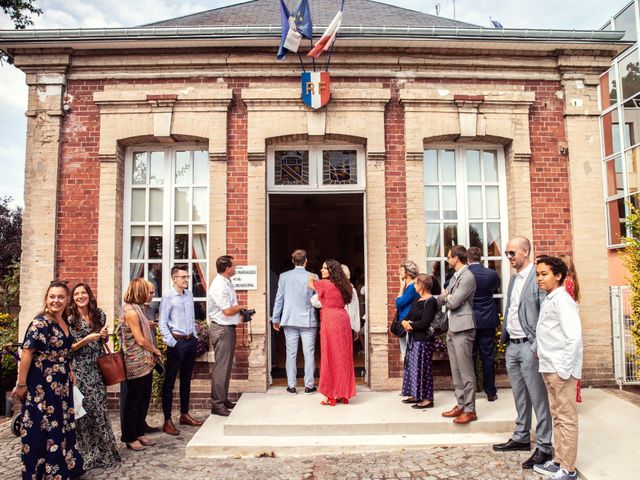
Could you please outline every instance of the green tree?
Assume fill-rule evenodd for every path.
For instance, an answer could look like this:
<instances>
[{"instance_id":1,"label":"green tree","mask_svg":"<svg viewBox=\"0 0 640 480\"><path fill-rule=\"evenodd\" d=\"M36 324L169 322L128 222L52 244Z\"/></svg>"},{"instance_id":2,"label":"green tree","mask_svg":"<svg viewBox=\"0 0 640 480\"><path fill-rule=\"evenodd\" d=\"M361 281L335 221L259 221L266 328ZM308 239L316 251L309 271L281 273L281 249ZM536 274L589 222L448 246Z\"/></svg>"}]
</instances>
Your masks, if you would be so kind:
<instances>
[{"instance_id":1,"label":"green tree","mask_svg":"<svg viewBox=\"0 0 640 480\"><path fill-rule=\"evenodd\" d=\"M35 6L35 0L0 0L0 7L4 13L10 17L16 29L24 29L29 26L33 25L33 21L30 15L40 15L43 11Z\"/></svg>"},{"instance_id":2,"label":"green tree","mask_svg":"<svg viewBox=\"0 0 640 480\"><path fill-rule=\"evenodd\" d=\"M635 341L636 351L636 358L640 359L640 211L628 202L629 214L626 219L626 225L630 232L630 236L623 239L625 246L623 258L625 264L629 272L628 278L631 288L631 317L632 323L631 332Z\"/></svg>"},{"instance_id":3,"label":"green tree","mask_svg":"<svg viewBox=\"0 0 640 480\"><path fill-rule=\"evenodd\" d=\"M18 305L19 273L19 263L21 255L22 215L22 209L18 207L12 207L12 197L0 197L0 285L1 303L0 308L8 313L9 306Z\"/></svg>"}]
</instances>

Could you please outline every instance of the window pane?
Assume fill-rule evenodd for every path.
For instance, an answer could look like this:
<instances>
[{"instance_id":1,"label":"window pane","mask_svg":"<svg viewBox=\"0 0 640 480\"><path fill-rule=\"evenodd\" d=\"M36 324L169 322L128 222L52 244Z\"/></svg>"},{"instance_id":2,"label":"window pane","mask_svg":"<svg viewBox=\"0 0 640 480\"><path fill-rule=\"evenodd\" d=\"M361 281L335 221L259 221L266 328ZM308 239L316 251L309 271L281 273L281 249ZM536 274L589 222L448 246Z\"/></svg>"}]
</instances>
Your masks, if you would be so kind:
<instances>
[{"instance_id":1,"label":"window pane","mask_svg":"<svg viewBox=\"0 0 640 480\"><path fill-rule=\"evenodd\" d=\"M485 189L486 215L486 218L500 218L499 193L498 186L486 186Z\"/></svg>"},{"instance_id":2,"label":"window pane","mask_svg":"<svg viewBox=\"0 0 640 480\"><path fill-rule=\"evenodd\" d=\"M424 153L424 181L425 185L438 183L438 169L437 154L437 150L426 150Z\"/></svg>"},{"instance_id":3,"label":"window pane","mask_svg":"<svg viewBox=\"0 0 640 480\"><path fill-rule=\"evenodd\" d=\"M144 259L144 246L145 226L132 226L131 229L131 242L130 259Z\"/></svg>"},{"instance_id":4,"label":"window pane","mask_svg":"<svg viewBox=\"0 0 640 480\"><path fill-rule=\"evenodd\" d=\"M145 188L139 189L133 189L131 193L131 222L141 222L145 221L146 194Z\"/></svg>"},{"instance_id":5,"label":"window pane","mask_svg":"<svg viewBox=\"0 0 640 480\"><path fill-rule=\"evenodd\" d=\"M274 155L275 185L309 185L309 152L305 150L299 151L276 151Z\"/></svg>"},{"instance_id":6,"label":"window pane","mask_svg":"<svg viewBox=\"0 0 640 480\"><path fill-rule=\"evenodd\" d=\"M502 256L501 244L500 223L487 223L487 256Z\"/></svg>"},{"instance_id":7,"label":"window pane","mask_svg":"<svg viewBox=\"0 0 640 480\"><path fill-rule=\"evenodd\" d=\"M615 109L601 117L601 123L603 139L603 148L605 157L620 151L619 126L618 113L617 109Z\"/></svg>"},{"instance_id":8,"label":"window pane","mask_svg":"<svg viewBox=\"0 0 640 480\"><path fill-rule=\"evenodd\" d=\"M207 188L193 188L193 221L206 221L207 219L207 192Z\"/></svg>"},{"instance_id":9,"label":"window pane","mask_svg":"<svg viewBox=\"0 0 640 480\"><path fill-rule=\"evenodd\" d=\"M323 151L323 185L338 185L342 184L346 185L357 184L357 158L356 151L342 151L333 150L329 151Z\"/></svg>"},{"instance_id":10,"label":"window pane","mask_svg":"<svg viewBox=\"0 0 640 480\"><path fill-rule=\"evenodd\" d=\"M469 247L476 247L480 249L484 254L483 229L483 223L478 223L474 224L469 224Z\"/></svg>"},{"instance_id":11,"label":"window pane","mask_svg":"<svg viewBox=\"0 0 640 480\"><path fill-rule=\"evenodd\" d=\"M164 152L151 152L150 161L149 184L154 185L162 185L164 181Z\"/></svg>"},{"instance_id":12,"label":"window pane","mask_svg":"<svg viewBox=\"0 0 640 480\"><path fill-rule=\"evenodd\" d=\"M468 189L468 214L470 219L482 219L482 186L469 186Z\"/></svg>"},{"instance_id":13,"label":"window pane","mask_svg":"<svg viewBox=\"0 0 640 480\"><path fill-rule=\"evenodd\" d=\"M500 260L489 260L487 264L487 267L491 269L496 271L501 278L502 278L502 261ZM500 282L498 287L494 293L495 294L501 294L502 292L502 282ZM501 309L501 304L499 310L500 311Z\"/></svg>"},{"instance_id":14,"label":"window pane","mask_svg":"<svg viewBox=\"0 0 640 480\"><path fill-rule=\"evenodd\" d=\"M192 290L193 296L197 298L199 297L206 298L207 291L206 268L206 263L195 263L191 266L193 267L192 274Z\"/></svg>"},{"instance_id":15,"label":"window pane","mask_svg":"<svg viewBox=\"0 0 640 480\"><path fill-rule=\"evenodd\" d=\"M618 65L622 88L622 96L624 100L631 97L640 91L640 79L639 74L640 72L638 56L638 51L637 49L620 60Z\"/></svg>"},{"instance_id":16,"label":"window pane","mask_svg":"<svg viewBox=\"0 0 640 480\"><path fill-rule=\"evenodd\" d=\"M207 238L206 231L206 227L203 225L194 225L192 228L192 234L193 252L192 259L206 259L206 251L207 247L206 242Z\"/></svg>"},{"instance_id":17,"label":"window pane","mask_svg":"<svg viewBox=\"0 0 640 480\"><path fill-rule=\"evenodd\" d=\"M615 80L615 73L613 68L612 68L600 77L600 83L599 94L601 110L605 110L609 107L617 102L617 84Z\"/></svg>"},{"instance_id":18,"label":"window pane","mask_svg":"<svg viewBox=\"0 0 640 480\"><path fill-rule=\"evenodd\" d=\"M133 154L132 171L132 184L142 185L146 184L147 166L147 152L137 152Z\"/></svg>"},{"instance_id":19,"label":"window pane","mask_svg":"<svg viewBox=\"0 0 640 480\"><path fill-rule=\"evenodd\" d=\"M457 224L444 224L444 256L446 256L451 247L458 244Z\"/></svg>"},{"instance_id":20,"label":"window pane","mask_svg":"<svg viewBox=\"0 0 640 480\"><path fill-rule=\"evenodd\" d=\"M442 182L451 183L455 183L456 181L455 154L455 150L440 150L440 161L441 173L440 177Z\"/></svg>"},{"instance_id":21,"label":"window pane","mask_svg":"<svg viewBox=\"0 0 640 480\"><path fill-rule=\"evenodd\" d=\"M425 187L425 192L424 199L425 203L426 219L429 220L436 220L440 219L439 206L439 202L438 193L439 189L436 185L436 187Z\"/></svg>"},{"instance_id":22,"label":"window pane","mask_svg":"<svg viewBox=\"0 0 640 480\"><path fill-rule=\"evenodd\" d=\"M625 213L624 198L622 198L607 202L607 208L609 227L609 241L611 245L616 245L621 243L621 238L626 235L625 222Z\"/></svg>"},{"instance_id":23,"label":"window pane","mask_svg":"<svg viewBox=\"0 0 640 480\"><path fill-rule=\"evenodd\" d=\"M612 196L624 193L622 163L621 157L617 157L612 160L606 162L607 195Z\"/></svg>"},{"instance_id":24,"label":"window pane","mask_svg":"<svg viewBox=\"0 0 640 480\"><path fill-rule=\"evenodd\" d=\"M194 304L194 314L195 320L200 321L205 320L207 319L206 310L206 301L195 301Z\"/></svg>"},{"instance_id":25,"label":"window pane","mask_svg":"<svg viewBox=\"0 0 640 480\"><path fill-rule=\"evenodd\" d=\"M203 185L208 185L209 181L209 170L208 151L204 151L200 150L194 152L194 184Z\"/></svg>"},{"instance_id":26,"label":"window pane","mask_svg":"<svg viewBox=\"0 0 640 480\"><path fill-rule=\"evenodd\" d=\"M192 181L191 171L192 173L191 164L191 153L187 151L180 151L176 153L175 176L175 184L190 184Z\"/></svg>"},{"instance_id":27,"label":"window pane","mask_svg":"<svg viewBox=\"0 0 640 480\"><path fill-rule=\"evenodd\" d=\"M614 19L616 31L624 31L625 34L622 40L635 42L637 38L635 16L635 12L634 4L629 5L627 8Z\"/></svg>"},{"instance_id":28,"label":"window pane","mask_svg":"<svg viewBox=\"0 0 640 480\"><path fill-rule=\"evenodd\" d=\"M190 202L190 192L188 187L183 187L179 188L175 188L175 212L174 221L189 221L189 214L191 209Z\"/></svg>"},{"instance_id":29,"label":"window pane","mask_svg":"<svg viewBox=\"0 0 640 480\"><path fill-rule=\"evenodd\" d=\"M440 246L440 224L427 223L426 228L425 240L426 246L426 257L435 257L439 256Z\"/></svg>"},{"instance_id":30,"label":"window pane","mask_svg":"<svg viewBox=\"0 0 640 480\"><path fill-rule=\"evenodd\" d=\"M477 183L481 182L480 150L466 150L467 170L467 178L468 182Z\"/></svg>"},{"instance_id":31,"label":"window pane","mask_svg":"<svg viewBox=\"0 0 640 480\"><path fill-rule=\"evenodd\" d=\"M618 132L618 145L619 143L619 129L623 127L623 140L625 148L634 145L640 141L640 95L623 103L623 108L624 126L616 125L612 126L614 134Z\"/></svg>"},{"instance_id":32,"label":"window pane","mask_svg":"<svg viewBox=\"0 0 640 480\"><path fill-rule=\"evenodd\" d=\"M144 264L142 263L133 263L131 264L130 265L130 277L129 275L130 280L132 280L138 278L143 278L144 272Z\"/></svg>"},{"instance_id":33,"label":"window pane","mask_svg":"<svg viewBox=\"0 0 640 480\"><path fill-rule=\"evenodd\" d=\"M162 251L163 233L162 226L149 226L149 242L148 259L162 259Z\"/></svg>"},{"instance_id":34,"label":"window pane","mask_svg":"<svg viewBox=\"0 0 640 480\"><path fill-rule=\"evenodd\" d=\"M163 206L163 189L153 188L149 190L149 221L154 222L162 222Z\"/></svg>"},{"instance_id":35,"label":"window pane","mask_svg":"<svg viewBox=\"0 0 640 480\"><path fill-rule=\"evenodd\" d=\"M161 298L163 294L162 281L162 264L158 262L159 263L150 263L148 269L147 280L153 284L155 288L154 298Z\"/></svg>"},{"instance_id":36,"label":"window pane","mask_svg":"<svg viewBox=\"0 0 640 480\"><path fill-rule=\"evenodd\" d=\"M443 219L448 220L457 218L457 206L456 187L443 187Z\"/></svg>"},{"instance_id":37,"label":"window pane","mask_svg":"<svg viewBox=\"0 0 640 480\"><path fill-rule=\"evenodd\" d=\"M483 156L484 176L485 182L498 182L497 152L492 151L484 151Z\"/></svg>"},{"instance_id":38,"label":"window pane","mask_svg":"<svg viewBox=\"0 0 640 480\"><path fill-rule=\"evenodd\" d=\"M175 226L174 249L174 258L182 260L188 259L188 236L189 226Z\"/></svg>"},{"instance_id":39,"label":"window pane","mask_svg":"<svg viewBox=\"0 0 640 480\"><path fill-rule=\"evenodd\" d=\"M638 191L640 182L639 161L638 156L640 153L640 148L638 146L632 150L627 152L626 155L627 181L628 193L634 193Z\"/></svg>"}]
</instances>

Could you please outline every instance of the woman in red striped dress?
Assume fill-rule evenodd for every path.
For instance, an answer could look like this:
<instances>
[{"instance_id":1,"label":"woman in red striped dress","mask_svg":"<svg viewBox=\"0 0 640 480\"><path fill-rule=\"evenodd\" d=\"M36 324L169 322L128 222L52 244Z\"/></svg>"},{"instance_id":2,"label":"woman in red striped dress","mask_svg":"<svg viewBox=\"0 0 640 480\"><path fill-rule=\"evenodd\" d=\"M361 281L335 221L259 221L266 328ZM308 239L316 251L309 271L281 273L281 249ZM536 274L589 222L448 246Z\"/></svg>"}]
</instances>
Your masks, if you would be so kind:
<instances>
[{"instance_id":1,"label":"woman in red striped dress","mask_svg":"<svg viewBox=\"0 0 640 480\"><path fill-rule=\"evenodd\" d=\"M321 361L319 391L327 397L321 404L333 406L338 402L348 403L349 399L356 395L353 357L353 346L350 322L348 314L345 308L345 304L349 304L352 298L352 288L342 269L341 264L335 260L329 258L323 265L321 271L322 280L316 280L316 275L310 275L308 286L318 293L318 298L322 306L320 314L320 329Z\"/></svg>"}]
</instances>

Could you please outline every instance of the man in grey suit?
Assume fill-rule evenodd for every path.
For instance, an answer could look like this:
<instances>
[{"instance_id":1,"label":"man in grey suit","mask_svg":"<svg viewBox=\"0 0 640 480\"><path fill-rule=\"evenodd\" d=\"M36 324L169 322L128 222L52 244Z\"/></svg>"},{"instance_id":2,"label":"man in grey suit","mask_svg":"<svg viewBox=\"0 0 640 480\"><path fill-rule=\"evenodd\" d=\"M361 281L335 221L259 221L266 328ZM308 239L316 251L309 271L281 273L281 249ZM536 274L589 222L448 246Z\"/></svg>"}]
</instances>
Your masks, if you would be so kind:
<instances>
[{"instance_id":1,"label":"man in grey suit","mask_svg":"<svg viewBox=\"0 0 640 480\"><path fill-rule=\"evenodd\" d=\"M277 332L284 328L286 347L286 368L288 385L287 390L290 394L296 394L297 358L298 344L301 339L304 358L304 377L305 393L310 394L315 393L317 389L314 385L315 357L315 344L318 324L315 310L310 301L313 291L308 288L309 272L305 269L307 262L307 255L305 250L297 249L292 254L292 261L295 268L280 275L273 311L272 319L273 327Z\"/></svg>"},{"instance_id":2,"label":"man in grey suit","mask_svg":"<svg viewBox=\"0 0 640 480\"><path fill-rule=\"evenodd\" d=\"M507 306L501 334L501 343L507 343L505 360L517 411L516 427L512 436L507 442L493 445L493 450L500 451L531 450L530 433L532 421L532 405L535 412L537 421L536 432L537 447L533 455L521 465L524 469L531 469L536 464L543 464L552 458L552 425L547 393L538 365L536 331L540 307L545 294L537 285L535 268L530 260L531 246L530 242L526 237L516 236L507 243L505 254L516 272L510 279L507 295Z\"/></svg>"},{"instance_id":3,"label":"man in grey suit","mask_svg":"<svg viewBox=\"0 0 640 480\"><path fill-rule=\"evenodd\" d=\"M476 380L472 353L476 329L473 310L473 301L476 288L476 282L473 274L467 266L467 252L465 246L455 245L448 251L448 263L455 272L448 286L437 299L439 306L445 305L447 311L449 326L446 341L457 405L450 410L442 413L442 417L453 418L453 423L462 424L467 424L477 419L475 401Z\"/></svg>"}]
</instances>

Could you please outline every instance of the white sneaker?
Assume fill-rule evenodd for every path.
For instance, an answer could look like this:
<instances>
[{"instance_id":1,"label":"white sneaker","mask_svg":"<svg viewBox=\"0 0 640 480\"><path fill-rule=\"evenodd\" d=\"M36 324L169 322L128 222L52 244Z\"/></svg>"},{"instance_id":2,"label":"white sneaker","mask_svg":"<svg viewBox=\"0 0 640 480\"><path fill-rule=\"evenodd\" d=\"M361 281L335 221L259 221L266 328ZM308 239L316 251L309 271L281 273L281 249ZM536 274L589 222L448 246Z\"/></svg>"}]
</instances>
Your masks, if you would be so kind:
<instances>
[{"instance_id":1,"label":"white sneaker","mask_svg":"<svg viewBox=\"0 0 640 480\"><path fill-rule=\"evenodd\" d=\"M575 471L571 473L566 470L562 468L561 467L558 471L551 475L548 479L553 480L573 480L577 479L577 472L575 472Z\"/></svg>"},{"instance_id":2,"label":"white sneaker","mask_svg":"<svg viewBox=\"0 0 640 480\"><path fill-rule=\"evenodd\" d=\"M555 473L560 470L560 466L551 460L550 460L542 464L538 464L534 465L533 469L536 473L547 476Z\"/></svg>"}]
</instances>

